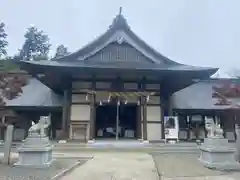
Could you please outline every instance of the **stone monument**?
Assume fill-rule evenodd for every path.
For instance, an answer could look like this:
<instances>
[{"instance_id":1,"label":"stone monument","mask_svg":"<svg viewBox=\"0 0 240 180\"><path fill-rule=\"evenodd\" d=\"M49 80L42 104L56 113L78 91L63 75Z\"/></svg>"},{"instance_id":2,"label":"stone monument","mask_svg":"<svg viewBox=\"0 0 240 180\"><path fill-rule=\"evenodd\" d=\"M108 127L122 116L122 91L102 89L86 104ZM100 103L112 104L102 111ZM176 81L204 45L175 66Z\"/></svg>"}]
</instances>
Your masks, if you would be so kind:
<instances>
[{"instance_id":1,"label":"stone monument","mask_svg":"<svg viewBox=\"0 0 240 180\"><path fill-rule=\"evenodd\" d=\"M205 167L213 169L222 170L236 170L240 169L240 164L237 162L235 154L236 149L229 144L227 139L223 137L223 131L220 126L219 124L215 124L213 120L212 120L205 121L205 126L208 133L207 134L207 138L204 139L204 142L200 147L201 154L199 159L203 164Z\"/></svg>"},{"instance_id":2,"label":"stone monument","mask_svg":"<svg viewBox=\"0 0 240 180\"><path fill-rule=\"evenodd\" d=\"M10 157L12 144L13 134L14 126L12 125L8 125L7 128L5 140L4 145L4 154L3 163L8 164L10 164Z\"/></svg>"},{"instance_id":3,"label":"stone monument","mask_svg":"<svg viewBox=\"0 0 240 180\"><path fill-rule=\"evenodd\" d=\"M18 162L14 164L14 166L32 168L46 168L52 165L53 160L52 157L52 151L53 147L49 140L48 136L46 134L48 128L50 124L50 118L45 116L41 117L38 123L33 125L29 130L28 132L28 136L24 142L21 146L18 151L19 153L19 160Z\"/></svg>"}]
</instances>

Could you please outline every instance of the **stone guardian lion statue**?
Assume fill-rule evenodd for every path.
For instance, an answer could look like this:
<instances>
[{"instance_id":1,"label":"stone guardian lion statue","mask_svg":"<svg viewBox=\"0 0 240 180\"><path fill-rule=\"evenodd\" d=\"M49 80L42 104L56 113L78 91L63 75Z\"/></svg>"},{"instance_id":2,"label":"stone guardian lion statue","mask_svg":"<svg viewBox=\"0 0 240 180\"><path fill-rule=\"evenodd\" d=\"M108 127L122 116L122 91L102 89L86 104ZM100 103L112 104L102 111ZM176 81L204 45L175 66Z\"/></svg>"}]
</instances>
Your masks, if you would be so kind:
<instances>
[{"instance_id":1,"label":"stone guardian lion statue","mask_svg":"<svg viewBox=\"0 0 240 180\"><path fill-rule=\"evenodd\" d=\"M46 136L46 131L50 125L50 118L47 116L41 116L39 121L38 123L33 125L29 128L28 133L29 135L36 134L43 136Z\"/></svg>"},{"instance_id":2,"label":"stone guardian lion statue","mask_svg":"<svg viewBox=\"0 0 240 180\"><path fill-rule=\"evenodd\" d=\"M217 124L215 124L213 119L205 119L205 127L207 131L207 137L210 138L222 138L223 136L223 131L221 127L220 128L220 124L215 125Z\"/></svg>"}]
</instances>

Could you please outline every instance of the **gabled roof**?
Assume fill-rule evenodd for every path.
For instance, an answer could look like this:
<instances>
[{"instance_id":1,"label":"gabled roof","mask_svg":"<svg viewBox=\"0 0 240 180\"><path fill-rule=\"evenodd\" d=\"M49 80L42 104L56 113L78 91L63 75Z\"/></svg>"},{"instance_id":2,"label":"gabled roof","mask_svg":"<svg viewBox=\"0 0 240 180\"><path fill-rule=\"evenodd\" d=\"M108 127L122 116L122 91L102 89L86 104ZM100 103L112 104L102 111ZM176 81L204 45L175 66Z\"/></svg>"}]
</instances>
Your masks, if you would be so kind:
<instances>
[{"instance_id":1,"label":"gabled roof","mask_svg":"<svg viewBox=\"0 0 240 180\"><path fill-rule=\"evenodd\" d=\"M84 47L77 51L71 54L61 58L57 59L55 59L56 61L75 60L85 60L91 56L107 46L108 45L114 42L118 43L119 44L125 43L130 45L140 52L145 56L149 58L153 63L158 64L177 65L181 65L181 64L173 61L164 56L151 47L147 44L132 31L125 18L120 12L114 19L108 30L103 34L98 37L93 41L88 44Z\"/></svg>"},{"instance_id":2,"label":"gabled roof","mask_svg":"<svg viewBox=\"0 0 240 180\"><path fill-rule=\"evenodd\" d=\"M22 88L22 94L20 94L17 98L10 100L5 100L6 104L4 105L7 107L62 107L62 97L56 94L49 88L43 84L38 80L34 78L30 78L28 84Z\"/></svg>"},{"instance_id":3,"label":"gabled roof","mask_svg":"<svg viewBox=\"0 0 240 180\"><path fill-rule=\"evenodd\" d=\"M174 93L171 98L171 101L173 109L181 109L186 110L190 109L201 110L220 110L232 108L232 106L230 105L214 105L218 102L218 98L214 98L212 97L214 90L213 92L213 87L222 86L222 80L220 79L209 79L211 80L201 81L190 86L186 88ZM238 104L240 103L240 98L236 98L232 99L228 99L232 102ZM232 83L239 83L237 82L233 80Z\"/></svg>"},{"instance_id":4,"label":"gabled roof","mask_svg":"<svg viewBox=\"0 0 240 180\"><path fill-rule=\"evenodd\" d=\"M83 70L90 69L106 69L135 70L140 71L144 70L150 71L152 70L160 72L165 71L174 71L179 72L183 71L192 72L200 71L204 73L209 77L217 71L217 68L198 67L181 64L177 62L173 61L159 53L147 44L141 39L132 31L125 18L120 12L114 19L108 30L93 41L85 46L79 50L73 53L60 58L56 58L49 61L27 61L21 62L23 66L31 66L36 69L40 69L34 66L44 67L71 68L78 68ZM129 47L132 52L128 52L129 49L123 50L124 52L119 53L116 47L112 53L109 49L114 45L117 47L123 47L124 45ZM123 59L116 57L118 53L122 54ZM133 52L134 57L131 56ZM106 55L103 58L103 54ZM130 54L129 56L126 54Z\"/></svg>"}]
</instances>

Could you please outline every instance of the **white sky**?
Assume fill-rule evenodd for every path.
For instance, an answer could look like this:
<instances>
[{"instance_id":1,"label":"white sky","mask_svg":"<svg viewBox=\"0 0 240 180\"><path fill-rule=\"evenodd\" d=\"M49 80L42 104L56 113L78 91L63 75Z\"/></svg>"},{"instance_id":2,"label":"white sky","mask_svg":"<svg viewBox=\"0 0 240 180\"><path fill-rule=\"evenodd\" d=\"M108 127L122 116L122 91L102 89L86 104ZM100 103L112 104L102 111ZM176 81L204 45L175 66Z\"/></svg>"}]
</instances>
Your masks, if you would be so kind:
<instances>
[{"instance_id":1,"label":"white sky","mask_svg":"<svg viewBox=\"0 0 240 180\"><path fill-rule=\"evenodd\" d=\"M57 45L62 44L66 45L71 52L81 48L84 45L100 34L106 31L112 21L114 16L118 13L120 5L123 7L123 13L132 29L138 35L149 44L161 53L175 61L191 65L218 67L221 68L222 75L231 68L236 68L240 67L240 45L240 25L239 21L240 17L240 0L147 0L123 0L119 1L109 0L90 0L86 1L78 0L43 0L39 1L33 0L0 0L0 20L7 24L6 30L8 34L9 47L8 51L9 55L15 54L22 44L24 40L23 34L32 23L38 28L45 31L49 35L52 46L51 54L54 53Z\"/></svg>"}]
</instances>

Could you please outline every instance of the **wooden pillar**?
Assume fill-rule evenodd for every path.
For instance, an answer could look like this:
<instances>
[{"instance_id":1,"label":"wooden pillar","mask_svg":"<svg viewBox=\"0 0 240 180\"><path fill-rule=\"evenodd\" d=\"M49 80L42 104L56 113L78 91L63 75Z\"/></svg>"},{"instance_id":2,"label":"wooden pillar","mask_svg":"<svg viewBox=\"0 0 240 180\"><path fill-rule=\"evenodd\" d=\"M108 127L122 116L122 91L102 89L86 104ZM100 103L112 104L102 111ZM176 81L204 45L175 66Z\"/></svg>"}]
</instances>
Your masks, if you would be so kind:
<instances>
[{"instance_id":1,"label":"wooden pillar","mask_svg":"<svg viewBox=\"0 0 240 180\"><path fill-rule=\"evenodd\" d=\"M141 108L140 104L138 105L137 106L137 113L136 111L137 115L137 138L140 139L142 138L142 125L141 112ZM140 97L138 101L140 102Z\"/></svg>"},{"instance_id":2,"label":"wooden pillar","mask_svg":"<svg viewBox=\"0 0 240 180\"><path fill-rule=\"evenodd\" d=\"M68 139L69 134L70 120L70 107L71 103L70 101L71 95L71 91L69 89L65 89L64 92L63 102L62 117L62 139Z\"/></svg>"},{"instance_id":3,"label":"wooden pillar","mask_svg":"<svg viewBox=\"0 0 240 180\"><path fill-rule=\"evenodd\" d=\"M89 125L90 123L89 136L89 140L93 140L95 137L95 110L96 112L95 105L96 98L95 94L93 94L91 95L90 106L90 121Z\"/></svg>"},{"instance_id":4,"label":"wooden pillar","mask_svg":"<svg viewBox=\"0 0 240 180\"><path fill-rule=\"evenodd\" d=\"M165 126L164 113L164 108L161 104L161 111L160 109L161 113L161 133L162 139L165 139Z\"/></svg>"},{"instance_id":5,"label":"wooden pillar","mask_svg":"<svg viewBox=\"0 0 240 180\"><path fill-rule=\"evenodd\" d=\"M67 90L64 90L63 102L62 117L62 126L61 124L62 130L62 139L65 139L66 137L66 128L67 114Z\"/></svg>"},{"instance_id":6,"label":"wooden pillar","mask_svg":"<svg viewBox=\"0 0 240 180\"><path fill-rule=\"evenodd\" d=\"M142 97L142 105L143 109L142 107L143 113L142 111L143 121L143 139L144 141L147 140L147 99L144 95L144 97Z\"/></svg>"},{"instance_id":7,"label":"wooden pillar","mask_svg":"<svg viewBox=\"0 0 240 180\"><path fill-rule=\"evenodd\" d=\"M142 109L142 127L143 125L142 131L142 135L143 141L146 141L147 139L147 97L145 96L141 96L140 102ZM140 84L141 84L140 87L142 92L144 92L146 89L146 77L143 77Z\"/></svg>"}]
</instances>

